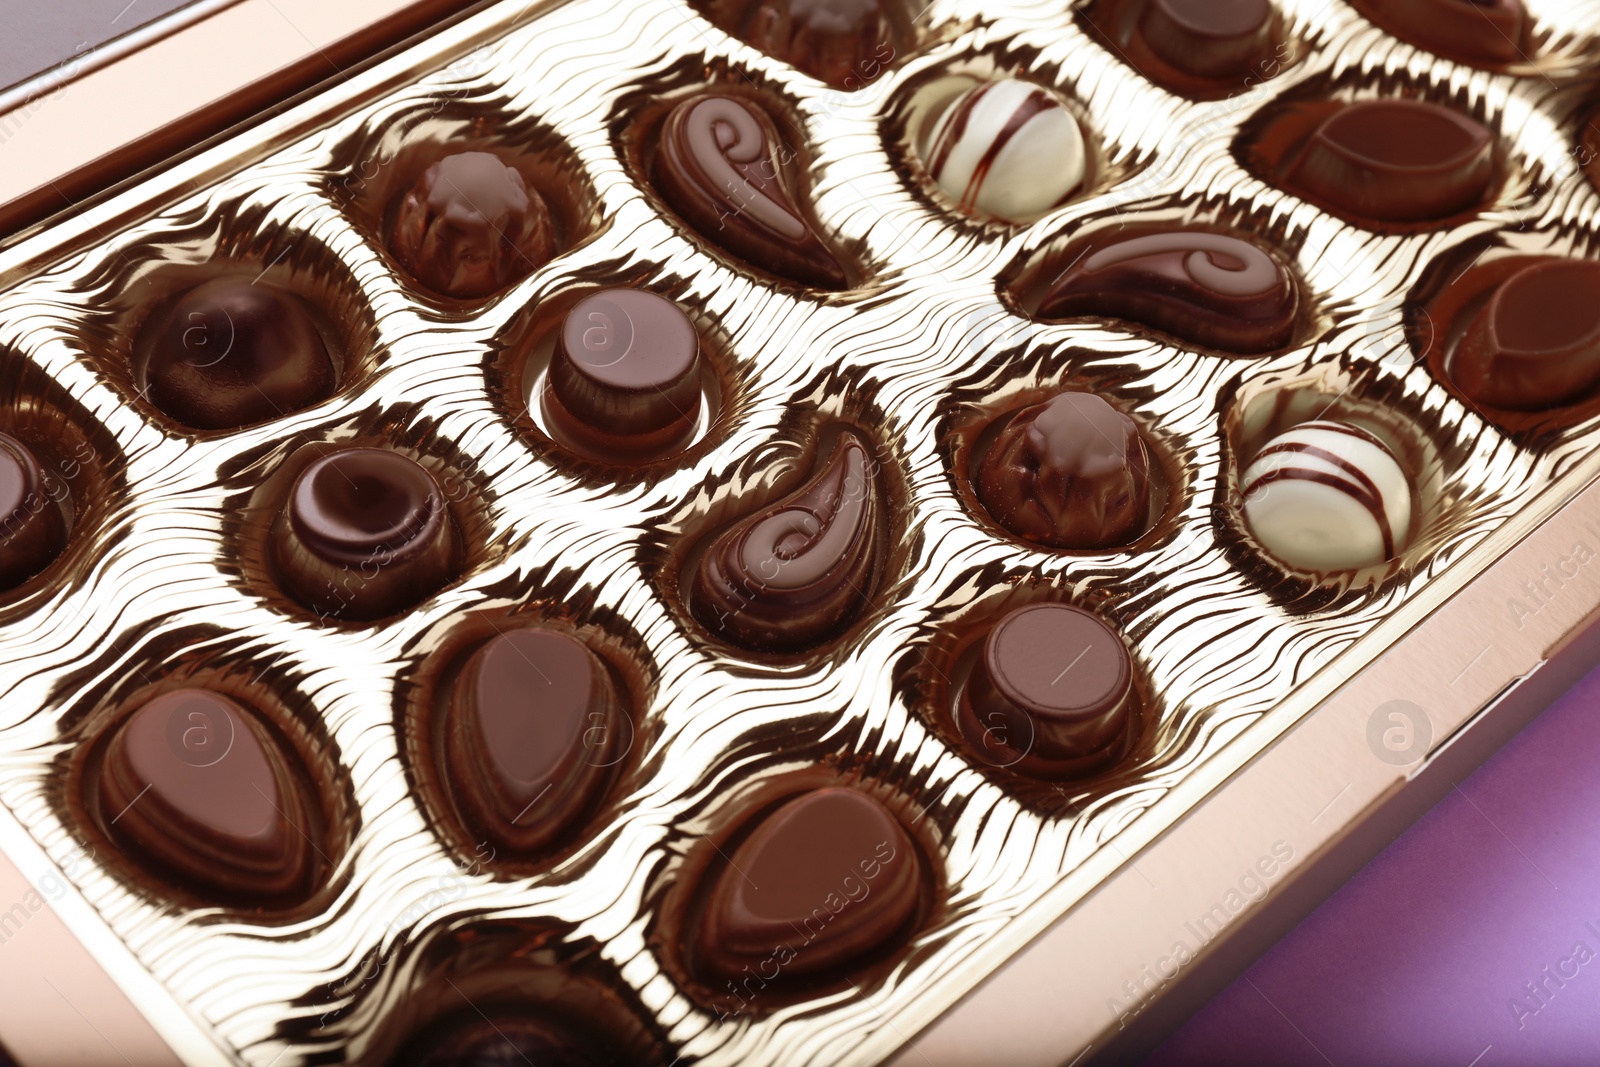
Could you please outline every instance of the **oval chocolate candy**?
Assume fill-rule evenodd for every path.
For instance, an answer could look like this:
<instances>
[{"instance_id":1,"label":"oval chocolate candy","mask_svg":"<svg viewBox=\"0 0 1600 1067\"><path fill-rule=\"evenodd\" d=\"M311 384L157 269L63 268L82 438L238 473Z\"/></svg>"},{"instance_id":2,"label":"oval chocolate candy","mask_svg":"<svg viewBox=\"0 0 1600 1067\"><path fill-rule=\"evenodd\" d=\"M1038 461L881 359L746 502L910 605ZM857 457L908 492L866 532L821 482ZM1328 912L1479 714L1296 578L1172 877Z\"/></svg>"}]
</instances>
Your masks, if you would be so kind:
<instances>
[{"instance_id":1,"label":"oval chocolate candy","mask_svg":"<svg viewBox=\"0 0 1600 1067\"><path fill-rule=\"evenodd\" d=\"M64 549L67 538L66 520L61 505L53 495L43 467L31 449L20 440L8 434L0 433L0 585L0 592L16 587L49 565Z\"/></svg>"}]
</instances>

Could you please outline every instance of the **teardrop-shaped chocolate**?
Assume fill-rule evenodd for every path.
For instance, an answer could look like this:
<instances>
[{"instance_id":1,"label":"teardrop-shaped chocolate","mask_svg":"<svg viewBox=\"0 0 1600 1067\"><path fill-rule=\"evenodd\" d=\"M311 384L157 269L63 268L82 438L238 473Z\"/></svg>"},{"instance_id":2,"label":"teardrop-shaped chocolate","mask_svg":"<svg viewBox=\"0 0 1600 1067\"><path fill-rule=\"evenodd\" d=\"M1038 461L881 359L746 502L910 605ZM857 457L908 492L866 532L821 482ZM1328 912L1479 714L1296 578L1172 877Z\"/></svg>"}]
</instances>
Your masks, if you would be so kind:
<instances>
[{"instance_id":1,"label":"teardrop-shaped chocolate","mask_svg":"<svg viewBox=\"0 0 1600 1067\"><path fill-rule=\"evenodd\" d=\"M908 27L899 0L745 0L711 5L713 21L748 44L837 88L853 92L874 80L907 49Z\"/></svg>"},{"instance_id":2,"label":"teardrop-shaped chocolate","mask_svg":"<svg viewBox=\"0 0 1600 1067\"><path fill-rule=\"evenodd\" d=\"M1238 237L1203 231L1179 231L1111 241L1080 257L1051 285L1038 310L1039 318L1100 316L1130 320L1204 347L1254 355L1286 346L1292 338L1298 310L1298 289L1288 271L1269 251Z\"/></svg>"},{"instance_id":3,"label":"teardrop-shaped chocolate","mask_svg":"<svg viewBox=\"0 0 1600 1067\"><path fill-rule=\"evenodd\" d=\"M1355 219L1392 223L1440 220L1475 206L1484 200L1495 174L1493 137L1481 123L1449 108L1418 100L1396 98L1358 101L1344 106L1324 120L1297 154L1288 159L1281 175L1288 189Z\"/></svg>"},{"instance_id":4,"label":"teardrop-shaped chocolate","mask_svg":"<svg viewBox=\"0 0 1600 1067\"><path fill-rule=\"evenodd\" d=\"M59 494L64 489L48 484L44 469L27 445L8 434L0 433L0 591L15 587L43 569L58 556L65 546L67 534L65 518L61 507L51 490Z\"/></svg>"},{"instance_id":5,"label":"teardrop-shaped chocolate","mask_svg":"<svg viewBox=\"0 0 1600 1067\"><path fill-rule=\"evenodd\" d=\"M662 126L652 168L654 182L670 206L709 240L760 269L821 289L844 289L850 284L844 269L807 220L779 152L786 152L773 120L760 105L742 97L709 91L684 100L672 109Z\"/></svg>"},{"instance_id":6,"label":"teardrop-shaped chocolate","mask_svg":"<svg viewBox=\"0 0 1600 1067\"><path fill-rule=\"evenodd\" d=\"M553 1018L513 1013L490 1005L485 1012L475 1007L418 1048L408 1048L394 1067L590 1067L623 1067L625 1060L608 1047L601 1036L572 1028Z\"/></svg>"},{"instance_id":7,"label":"teardrop-shaped chocolate","mask_svg":"<svg viewBox=\"0 0 1600 1067\"><path fill-rule=\"evenodd\" d=\"M309 892L315 875L320 829L313 804L290 767L290 757L258 715L218 692L192 688L165 693L142 706L119 728L107 746L99 780L98 814L108 835L158 873L197 894L230 902L274 904Z\"/></svg>"},{"instance_id":8,"label":"teardrop-shaped chocolate","mask_svg":"<svg viewBox=\"0 0 1600 1067\"><path fill-rule=\"evenodd\" d=\"M918 915L925 871L917 849L899 819L874 797L852 788L828 787L793 798L760 821L737 848L711 888L694 945L698 968L715 977L741 977L748 971L769 980L774 967L779 980L825 975L877 954L906 937Z\"/></svg>"},{"instance_id":9,"label":"teardrop-shaped chocolate","mask_svg":"<svg viewBox=\"0 0 1600 1067\"><path fill-rule=\"evenodd\" d=\"M530 627L499 634L470 657L456 680L445 722L446 781L472 831L486 835L499 849L524 853L546 848L568 834L593 806L625 737L624 713L610 672L597 655L576 638L550 629Z\"/></svg>"},{"instance_id":10,"label":"teardrop-shaped chocolate","mask_svg":"<svg viewBox=\"0 0 1600 1067\"><path fill-rule=\"evenodd\" d=\"M1272 53L1274 24L1271 0L1149 0L1140 23L1141 35L1151 51L1178 70L1196 77L1218 79L1245 76L1255 63Z\"/></svg>"},{"instance_id":11,"label":"teardrop-shaped chocolate","mask_svg":"<svg viewBox=\"0 0 1600 1067\"><path fill-rule=\"evenodd\" d=\"M841 431L828 460L799 491L742 519L714 539L706 549L693 576L691 602L694 615L712 631L741 646L762 651L792 651L815 645L838 630L862 610L875 588L884 552L883 508L873 455L855 434Z\"/></svg>"},{"instance_id":12,"label":"teardrop-shaped chocolate","mask_svg":"<svg viewBox=\"0 0 1600 1067\"><path fill-rule=\"evenodd\" d=\"M1419 46L1451 59L1472 64L1499 65L1531 60L1524 53L1528 20L1521 0L1353 0L1354 6L1384 29Z\"/></svg>"}]
</instances>

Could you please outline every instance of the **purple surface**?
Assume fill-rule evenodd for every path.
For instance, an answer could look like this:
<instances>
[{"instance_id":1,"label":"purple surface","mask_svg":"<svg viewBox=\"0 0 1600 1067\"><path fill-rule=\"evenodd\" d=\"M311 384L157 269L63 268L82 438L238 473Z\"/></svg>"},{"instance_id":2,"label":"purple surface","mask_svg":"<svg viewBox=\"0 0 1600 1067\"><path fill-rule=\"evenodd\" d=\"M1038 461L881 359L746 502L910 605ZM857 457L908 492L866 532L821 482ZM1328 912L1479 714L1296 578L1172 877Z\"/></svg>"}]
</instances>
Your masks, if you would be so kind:
<instances>
[{"instance_id":1,"label":"purple surface","mask_svg":"<svg viewBox=\"0 0 1600 1067\"><path fill-rule=\"evenodd\" d=\"M1328 1067L1415 1065L1559 1067L1600 1064L1600 715L1599 669L1585 678L1391 845L1145 1060L1145 1067Z\"/></svg>"}]
</instances>

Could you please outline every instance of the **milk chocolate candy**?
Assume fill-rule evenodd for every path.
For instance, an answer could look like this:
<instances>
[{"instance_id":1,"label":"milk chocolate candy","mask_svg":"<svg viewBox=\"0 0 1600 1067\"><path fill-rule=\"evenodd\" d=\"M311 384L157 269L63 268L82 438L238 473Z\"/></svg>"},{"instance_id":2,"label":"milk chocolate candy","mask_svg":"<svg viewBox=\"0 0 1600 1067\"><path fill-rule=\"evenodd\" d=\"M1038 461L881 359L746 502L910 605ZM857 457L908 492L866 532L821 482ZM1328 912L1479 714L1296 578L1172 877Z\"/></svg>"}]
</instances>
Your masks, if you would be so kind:
<instances>
[{"instance_id":1,"label":"milk chocolate candy","mask_svg":"<svg viewBox=\"0 0 1600 1067\"><path fill-rule=\"evenodd\" d=\"M1489 407L1522 411L1538 411L1573 403L1592 395L1600 385L1600 262L1546 257L1531 263L1500 284L1468 320L1446 364L1451 381L1474 403Z\"/></svg>"},{"instance_id":2,"label":"milk chocolate candy","mask_svg":"<svg viewBox=\"0 0 1600 1067\"><path fill-rule=\"evenodd\" d=\"M829 787L802 794L761 819L730 857L711 888L694 945L696 964L712 979L738 979L753 974L765 981L788 983L842 971L905 940L917 915L925 873L918 851L899 819L876 798L853 788Z\"/></svg>"},{"instance_id":3,"label":"milk chocolate candy","mask_svg":"<svg viewBox=\"0 0 1600 1067\"><path fill-rule=\"evenodd\" d=\"M8 434L0 433L0 517L0 592L14 588L46 567L65 547L67 536L65 517L57 496L65 490L48 482L42 465L26 444Z\"/></svg>"},{"instance_id":4,"label":"milk chocolate candy","mask_svg":"<svg viewBox=\"0 0 1600 1067\"><path fill-rule=\"evenodd\" d=\"M1528 25L1522 0L1352 0L1355 7L1389 32L1441 56L1469 64L1497 66L1528 60L1525 50Z\"/></svg>"},{"instance_id":5,"label":"milk chocolate candy","mask_svg":"<svg viewBox=\"0 0 1600 1067\"><path fill-rule=\"evenodd\" d=\"M723 27L757 49L837 88L853 92L874 80L905 50L904 12L899 9L899 0L746 0L742 3L723 5L727 17L716 19Z\"/></svg>"},{"instance_id":6,"label":"milk chocolate candy","mask_svg":"<svg viewBox=\"0 0 1600 1067\"><path fill-rule=\"evenodd\" d=\"M630 1067L627 1062L589 1030L570 1026L553 1013L549 1018L491 1005L460 1014L453 1023L417 1048L408 1049L392 1067L599 1067Z\"/></svg>"},{"instance_id":7,"label":"milk chocolate candy","mask_svg":"<svg viewBox=\"0 0 1600 1067\"><path fill-rule=\"evenodd\" d=\"M273 558L285 590L316 613L349 620L370 620L390 615L431 595L455 576L458 537L441 488L425 467L400 453L381 448L351 447L337 450L313 462L294 483L288 501L273 530Z\"/></svg>"},{"instance_id":8,"label":"milk chocolate candy","mask_svg":"<svg viewBox=\"0 0 1600 1067\"><path fill-rule=\"evenodd\" d=\"M298 295L262 282L243 279L217 279L199 285L179 298L155 331L144 370L150 402L185 426L203 430L228 430L276 419L324 400L334 392L338 376L322 336Z\"/></svg>"},{"instance_id":9,"label":"milk chocolate candy","mask_svg":"<svg viewBox=\"0 0 1600 1067\"><path fill-rule=\"evenodd\" d=\"M1140 33L1151 51L1178 70L1199 78L1244 78L1256 63L1273 52L1274 21L1271 0L1149 0L1140 21Z\"/></svg>"},{"instance_id":10,"label":"milk chocolate candy","mask_svg":"<svg viewBox=\"0 0 1600 1067\"><path fill-rule=\"evenodd\" d=\"M521 173L490 152L466 151L444 156L423 173L397 206L389 244L397 259L421 284L442 295L462 299L476 299L495 294L548 261L556 254L558 237L549 207L536 189L529 186Z\"/></svg>"},{"instance_id":11,"label":"milk chocolate candy","mask_svg":"<svg viewBox=\"0 0 1600 1067\"><path fill-rule=\"evenodd\" d=\"M821 289L844 289L849 283L845 270L812 227L786 170L787 152L770 115L751 99L712 91L693 96L675 106L662 125L652 167L653 182L669 205L707 240L766 272Z\"/></svg>"}]
</instances>

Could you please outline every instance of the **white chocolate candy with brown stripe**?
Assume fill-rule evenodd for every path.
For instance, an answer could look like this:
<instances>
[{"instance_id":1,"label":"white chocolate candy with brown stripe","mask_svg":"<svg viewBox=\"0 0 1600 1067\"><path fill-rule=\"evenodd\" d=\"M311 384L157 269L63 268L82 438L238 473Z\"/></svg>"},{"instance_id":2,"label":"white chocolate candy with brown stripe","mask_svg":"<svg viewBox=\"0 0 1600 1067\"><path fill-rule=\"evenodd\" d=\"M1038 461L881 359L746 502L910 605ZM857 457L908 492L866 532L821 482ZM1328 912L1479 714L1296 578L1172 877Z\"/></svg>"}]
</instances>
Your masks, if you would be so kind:
<instances>
[{"instance_id":1,"label":"white chocolate candy with brown stripe","mask_svg":"<svg viewBox=\"0 0 1600 1067\"><path fill-rule=\"evenodd\" d=\"M976 211L1010 221L1028 221L1065 202L1083 183L1086 171L1086 147L1077 120L1057 93L1018 78L981 84L955 98L940 115L927 140L922 157L932 178L967 212Z\"/></svg>"},{"instance_id":2,"label":"white chocolate candy with brown stripe","mask_svg":"<svg viewBox=\"0 0 1600 1067\"><path fill-rule=\"evenodd\" d=\"M1317 572L1354 570L1383 563L1403 551L1409 538L1413 492L1406 473L1390 449L1378 437L1358 427L1333 421L1306 422L1269 441L1243 474L1244 516L1254 535L1265 548L1292 568Z\"/></svg>"}]
</instances>

